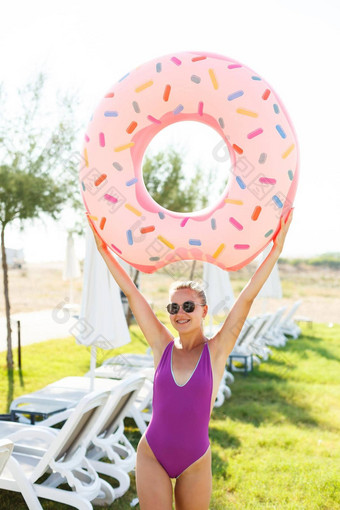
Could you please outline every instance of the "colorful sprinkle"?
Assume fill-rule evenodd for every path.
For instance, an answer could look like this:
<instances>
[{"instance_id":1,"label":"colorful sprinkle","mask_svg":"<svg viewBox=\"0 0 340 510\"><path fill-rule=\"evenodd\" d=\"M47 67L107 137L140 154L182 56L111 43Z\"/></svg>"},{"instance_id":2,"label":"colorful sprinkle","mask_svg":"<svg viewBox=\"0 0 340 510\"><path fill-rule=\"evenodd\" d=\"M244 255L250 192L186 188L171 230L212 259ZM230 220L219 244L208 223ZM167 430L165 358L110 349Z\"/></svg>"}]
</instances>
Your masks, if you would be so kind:
<instances>
[{"instance_id":1,"label":"colorful sprinkle","mask_svg":"<svg viewBox=\"0 0 340 510\"><path fill-rule=\"evenodd\" d=\"M170 248L173 249L175 248L173 244L171 243L166 239L162 236L158 236L158 239L164 244Z\"/></svg>"},{"instance_id":2,"label":"colorful sprinkle","mask_svg":"<svg viewBox=\"0 0 340 510\"><path fill-rule=\"evenodd\" d=\"M192 81L197 84L199 84L201 82L201 78L199 76L193 75L191 77L191 81Z\"/></svg>"},{"instance_id":3,"label":"colorful sprinkle","mask_svg":"<svg viewBox=\"0 0 340 510\"><path fill-rule=\"evenodd\" d=\"M105 94L105 98L113 98L114 97L114 93L112 92L108 93L106 96Z\"/></svg>"},{"instance_id":4,"label":"colorful sprinkle","mask_svg":"<svg viewBox=\"0 0 340 510\"><path fill-rule=\"evenodd\" d=\"M180 225L182 227L183 227L185 226L189 219L189 217L184 218L181 222Z\"/></svg>"},{"instance_id":5,"label":"colorful sprinkle","mask_svg":"<svg viewBox=\"0 0 340 510\"><path fill-rule=\"evenodd\" d=\"M259 206L256 206L253 211L251 218L254 221L256 221L258 218L262 210L263 209Z\"/></svg>"},{"instance_id":6,"label":"colorful sprinkle","mask_svg":"<svg viewBox=\"0 0 340 510\"><path fill-rule=\"evenodd\" d=\"M261 164L264 164L267 158L267 154L265 153L261 153L259 160L260 165Z\"/></svg>"},{"instance_id":7,"label":"colorful sprinkle","mask_svg":"<svg viewBox=\"0 0 340 510\"><path fill-rule=\"evenodd\" d=\"M253 80L260 81L261 81L261 78L257 76L253 76L251 77Z\"/></svg>"},{"instance_id":8,"label":"colorful sprinkle","mask_svg":"<svg viewBox=\"0 0 340 510\"><path fill-rule=\"evenodd\" d=\"M154 256L156 257L150 257L149 260L152 261L156 261L160 260L160 257Z\"/></svg>"},{"instance_id":9,"label":"colorful sprinkle","mask_svg":"<svg viewBox=\"0 0 340 510\"><path fill-rule=\"evenodd\" d=\"M165 214L162 212L158 212L158 214L159 218L163 220L165 218Z\"/></svg>"},{"instance_id":10,"label":"colorful sprinkle","mask_svg":"<svg viewBox=\"0 0 340 510\"><path fill-rule=\"evenodd\" d=\"M162 62L161 64L160 62L156 64L156 70L158 73L162 71Z\"/></svg>"},{"instance_id":11,"label":"colorful sprinkle","mask_svg":"<svg viewBox=\"0 0 340 510\"><path fill-rule=\"evenodd\" d=\"M118 199L117 198L112 196L113 195L106 194L105 193L104 198L112 203L117 203L118 201Z\"/></svg>"},{"instance_id":12,"label":"colorful sprinkle","mask_svg":"<svg viewBox=\"0 0 340 510\"><path fill-rule=\"evenodd\" d=\"M217 219L213 218L211 220L211 228L214 230L216 230L216 220Z\"/></svg>"},{"instance_id":13,"label":"colorful sprinkle","mask_svg":"<svg viewBox=\"0 0 340 510\"><path fill-rule=\"evenodd\" d=\"M89 167L88 154L86 147L84 150L84 155L85 163L86 167Z\"/></svg>"},{"instance_id":14,"label":"colorful sprinkle","mask_svg":"<svg viewBox=\"0 0 340 510\"><path fill-rule=\"evenodd\" d=\"M105 174L101 174L94 182L95 186L99 186L107 177L107 175Z\"/></svg>"},{"instance_id":15,"label":"colorful sprinkle","mask_svg":"<svg viewBox=\"0 0 340 510\"><path fill-rule=\"evenodd\" d=\"M105 136L103 132L100 132L99 135L99 143L101 147L105 147Z\"/></svg>"},{"instance_id":16,"label":"colorful sprinkle","mask_svg":"<svg viewBox=\"0 0 340 510\"><path fill-rule=\"evenodd\" d=\"M196 62L199 61L204 60L208 57L204 56L198 56L200 57L196 57L192 58L192 62Z\"/></svg>"},{"instance_id":17,"label":"colorful sprinkle","mask_svg":"<svg viewBox=\"0 0 340 510\"><path fill-rule=\"evenodd\" d=\"M86 191L86 189L85 185L83 181L81 181L81 183L83 191Z\"/></svg>"},{"instance_id":18,"label":"colorful sprinkle","mask_svg":"<svg viewBox=\"0 0 340 510\"><path fill-rule=\"evenodd\" d=\"M271 230L268 231L265 235L266 239L268 237L274 232L272 228Z\"/></svg>"},{"instance_id":19,"label":"colorful sprinkle","mask_svg":"<svg viewBox=\"0 0 340 510\"><path fill-rule=\"evenodd\" d=\"M263 94L262 97L263 100L267 100L269 96L271 91L269 90L271 89L266 89Z\"/></svg>"},{"instance_id":20,"label":"colorful sprinkle","mask_svg":"<svg viewBox=\"0 0 340 510\"><path fill-rule=\"evenodd\" d=\"M123 81L125 79L129 76L130 73L128 73L125 75L120 79L119 78L119 82Z\"/></svg>"},{"instance_id":21,"label":"colorful sprinkle","mask_svg":"<svg viewBox=\"0 0 340 510\"><path fill-rule=\"evenodd\" d=\"M238 98L239 97L243 96L244 95L244 91L240 90L241 91L237 91L229 95L227 99L229 100L227 101L231 101Z\"/></svg>"},{"instance_id":22,"label":"colorful sprinkle","mask_svg":"<svg viewBox=\"0 0 340 510\"><path fill-rule=\"evenodd\" d=\"M282 127L280 125L276 125L276 129L282 138L284 139L286 138L286 134Z\"/></svg>"},{"instance_id":23,"label":"colorful sprinkle","mask_svg":"<svg viewBox=\"0 0 340 510\"><path fill-rule=\"evenodd\" d=\"M116 251L121 254L122 254L122 251L117 247L111 243L111 247Z\"/></svg>"},{"instance_id":24,"label":"colorful sprinkle","mask_svg":"<svg viewBox=\"0 0 340 510\"><path fill-rule=\"evenodd\" d=\"M228 69L232 69L241 68L242 66L238 64L230 64L229 66L228 64Z\"/></svg>"},{"instance_id":25,"label":"colorful sprinkle","mask_svg":"<svg viewBox=\"0 0 340 510\"><path fill-rule=\"evenodd\" d=\"M284 207L283 206L283 203L282 202L277 195L274 195L272 198L275 204L280 208Z\"/></svg>"},{"instance_id":26,"label":"colorful sprinkle","mask_svg":"<svg viewBox=\"0 0 340 510\"><path fill-rule=\"evenodd\" d=\"M130 148L134 146L134 142L132 142L128 143L128 144L117 147L114 150L114 152L119 152Z\"/></svg>"},{"instance_id":27,"label":"colorful sprinkle","mask_svg":"<svg viewBox=\"0 0 340 510\"><path fill-rule=\"evenodd\" d=\"M153 81L151 80L139 86L135 89L135 92L138 93L153 85Z\"/></svg>"},{"instance_id":28,"label":"colorful sprinkle","mask_svg":"<svg viewBox=\"0 0 340 510\"><path fill-rule=\"evenodd\" d=\"M202 243L201 242L199 239L189 239L189 244L192 245L197 246L201 246Z\"/></svg>"},{"instance_id":29,"label":"colorful sprinkle","mask_svg":"<svg viewBox=\"0 0 340 510\"><path fill-rule=\"evenodd\" d=\"M91 220L96 221L98 220L98 217L93 215L90 215L88 216Z\"/></svg>"},{"instance_id":30,"label":"colorful sprinkle","mask_svg":"<svg viewBox=\"0 0 340 510\"><path fill-rule=\"evenodd\" d=\"M246 187L245 183L244 182L241 177L237 176L236 179L237 182L241 189L245 189Z\"/></svg>"},{"instance_id":31,"label":"colorful sprinkle","mask_svg":"<svg viewBox=\"0 0 340 510\"><path fill-rule=\"evenodd\" d=\"M140 113L140 108L137 102L135 101L134 100L132 104L134 109L134 110L136 113Z\"/></svg>"},{"instance_id":32,"label":"colorful sprinkle","mask_svg":"<svg viewBox=\"0 0 340 510\"><path fill-rule=\"evenodd\" d=\"M225 244L223 242L217 249L213 255L213 258L217 258L224 249L225 248Z\"/></svg>"},{"instance_id":33,"label":"colorful sprinkle","mask_svg":"<svg viewBox=\"0 0 340 510\"><path fill-rule=\"evenodd\" d=\"M163 96L163 100L166 101L168 101L171 89L171 86L168 84L167 84L164 90Z\"/></svg>"},{"instance_id":34,"label":"colorful sprinkle","mask_svg":"<svg viewBox=\"0 0 340 510\"><path fill-rule=\"evenodd\" d=\"M201 117L203 114L203 102L199 102L198 109L198 113Z\"/></svg>"},{"instance_id":35,"label":"colorful sprinkle","mask_svg":"<svg viewBox=\"0 0 340 510\"><path fill-rule=\"evenodd\" d=\"M277 104L273 104L273 108L275 113L278 114L280 113L279 106Z\"/></svg>"},{"instance_id":36,"label":"colorful sprinkle","mask_svg":"<svg viewBox=\"0 0 340 510\"><path fill-rule=\"evenodd\" d=\"M218 88L218 83L214 72L213 69L209 69L209 75L214 88L216 91Z\"/></svg>"},{"instance_id":37,"label":"colorful sprinkle","mask_svg":"<svg viewBox=\"0 0 340 510\"><path fill-rule=\"evenodd\" d=\"M229 199L225 199L225 203L229 203L235 205L243 205L243 201L239 200Z\"/></svg>"},{"instance_id":38,"label":"colorful sprinkle","mask_svg":"<svg viewBox=\"0 0 340 510\"><path fill-rule=\"evenodd\" d=\"M240 231L243 230L243 227L235 218L231 217L230 216L229 221L235 228Z\"/></svg>"},{"instance_id":39,"label":"colorful sprinkle","mask_svg":"<svg viewBox=\"0 0 340 510\"><path fill-rule=\"evenodd\" d=\"M133 241L132 232L131 230L127 230L126 232L128 244L131 245L133 245Z\"/></svg>"},{"instance_id":40,"label":"colorful sprinkle","mask_svg":"<svg viewBox=\"0 0 340 510\"><path fill-rule=\"evenodd\" d=\"M180 66L182 62L176 57L172 57L170 60L175 64L178 66Z\"/></svg>"},{"instance_id":41,"label":"colorful sprinkle","mask_svg":"<svg viewBox=\"0 0 340 510\"><path fill-rule=\"evenodd\" d=\"M256 118L258 117L258 113L251 111L240 108L239 107L236 111L237 113L245 115L251 117Z\"/></svg>"},{"instance_id":42,"label":"colorful sprinkle","mask_svg":"<svg viewBox=\"0 0 340 510\"><path fill-rule=\"evenodd\" d=\"M100 222L100 229L103 230L106 222L106 217L102 217L101 221Z\"/></svg>"},{"instance_id":43,"label":"colorful sprinkle","mask_svg":"<svg viewBox=\"0 0 340 510\"><path fill-rule=\"evenodd\" d=\"M250 245L246 244L235 244L234 247L235 249L240 250L246 250L250 248Z\"/></svg>"},{"instance_id":44,"label":"colorful sprinkle","mask_svg":"<svg viewBox=\"0 0 340 510\"><path fill-rule=\"evenodd\" d=\"M90 140L89 136L88 136L86 133L84 137L86 142L89 142Z\"/></svg>"},{"instance_id":45,"label":"colorful sprinkle","mask_svg":"<svg viewBox=\"0 0 340 510\"><path fill-rule=\"evenodd\" d=\"M115 169L119 171L122 171L123 169L122 165L119 163L117 162L115 162L112 164Z\"/></svg>"},{"instance_id":46,"label":"colorful sprinkle","mask_svg":"<svg viewBox=\"0 0 340 510\"><path fill-rule=\"evenodd\" d=\"M140 231L143 235L144 234L151 232L155 230L155 226L147 226L149 227L144 227L140 229Z\"/></svg>"},{"instance_id":47,"label":"colorful sprinkle","mask_svg":"<svg viewBox=\"0 0 340 510\"><path fill-rule=\"evenodd\" d=\"M258 180L263 184L268 184L273 185L277 183L276 179L266 177L262 177Z\"/></svg>"},{"instance_id":48,"label":"colorful sprinkle","mask_svg":"<svg viewBox=\"0 0 340 510\"><path fill-rule=\"evenodd\" d=\"M130 186L133 185L138 182L138 178L134 178L126 182L126 186Z\"/></svg>"},{"instance_id":49,"label":"colorful sprinkle","mask_svg":"<svg viewBox=\"0 0 340 510\"><path fill-rule=\"evenodd\" d=\"M219 124L222 129L224 129L225 126L224 121L222 117L221 116L218 120Z\"/></svg>"},{"instance_id":50,"label":"colorful sprinkle","mask_svg":"<svg viewBox=\"0 0 340 510\"><path fill-rule=\"evenodd\" d=\"M232 146L237 153L239 154L243 154L243 149L237 145L236 144L232 144L234 145Z\"/></svg>"},{"instance_id":51,"label":"colorful sprinkle","mask_svg":"<svg viewBox=\"0 0 340 510\"><path fill-rule=\"evenodd\" d=\"M183 105L182 106L181 104L177 106L173 112L176 115L180 113L184 108Z\"/></svg>"},{"instance_id":52,"label":"colorful sprinkle","mask_svg":"<svg viewBox=\"0 0 340 510\"><path fill-rule=\"evenodd\" d=\"M158 119L150 115L149 116L148 114L147 119L156 124L161 124L161 121Z\"/></svg>"},{"instance_id":53,"label":"colorful sprinkle","mask_svg":"<svg viewBox=\"0 0 340 510\"><path fill-rule=\"evenodd\" d=\"M105 117L116 117L118 116L118 112L116 111L105 111L104 114Z\"/></svg>"},{"instance_id":54,"label":"colorful sprinkle","mask_svg":"<svg viewBox=\"0 0 340 510\"><path fill-rule=\"evenodd\" d=\"M286 150L288 151L286 151L282 154L282 158L284 159L288 157L288 155L292 152L295 147L295 145L293 144Z\"/></svg>"},{"instance_id":55,"label":"colorful sprinkle","mask_svg":"<svg viewBox=\"0 0 340 510\"><path fill-rule=\"evenodd\" d=\"M291 170L288 171L288 176L291 181L293 180L294 176L293 171Z\"/></svg>"},{"instance_id":56,"label":"colorful sprinkle","mask_svg":"<svg viewBox=\"0 0 340 510\"><path fill-rule=\"evenodd\" d=\"M258 129L253 131L253 132L248 133L247 138L250 139L251 139L263 133L263 129L262 128L258 128Z\"/></svg>"},{"instance_id":57,"label":"colorful sprinkle","mask_svg":"<svg viewBox=\"0 0 340 510\"><path fill-rule=\"evenodd\" d=\"M125 207L132 212L138 216L142 216L142 212L141 212L135 208L130 204L125 204Z\"/></svg>"},{"instance_id":58,"label":"colorful sprinkle","mask_svg":"<svg viewBox=\"0 0 340 510\"><path fill-rule=\"evenodd\" d=\"M135 130L137 126L137 122L133 121L132 121L126 130L127 133L130 134Z\"/></svg>"}]
</instances>

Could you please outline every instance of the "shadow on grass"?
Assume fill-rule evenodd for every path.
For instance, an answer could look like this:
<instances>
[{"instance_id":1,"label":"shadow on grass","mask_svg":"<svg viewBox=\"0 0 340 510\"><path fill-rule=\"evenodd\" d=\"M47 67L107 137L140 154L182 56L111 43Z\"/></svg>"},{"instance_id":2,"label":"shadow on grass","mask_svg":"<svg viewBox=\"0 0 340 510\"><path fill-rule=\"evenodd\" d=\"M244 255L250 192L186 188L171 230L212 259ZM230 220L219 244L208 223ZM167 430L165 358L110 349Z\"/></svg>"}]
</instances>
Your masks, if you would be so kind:
<instances>
[{"instance_id":1,"label":"shadow on grass","mask_svg":"<svg viewBox=\"0 0 340 510\"><path fill-rule=\"evenodd\" d=\"M24 380L22 370L20 367L18 370L20 385L23 389L24 386Z\"/></svg>"},{"instance_id":2,"label":"shadow on grass","mask_svg":"<svg viewBox=\"0 0 340 510\"><path fill-rule=\"evenodd\" d=\"M306 350L315 352L318 356L318 357L322 357L328 360L340 362L340 357L335 355L334 353L324 347L324 345L317 345L315 344L325 343L325 339L318 336L307 335L296 340L292 340L290 343L290 350L301 353L301 358L308 359L308 353L306 353Z\"/></svg>"},{"instance_id":3,"label":"shadow on grass","mask_svg":"<svg viewBox=\"0 0 340 510\"><path fill-rule=\"evenodd\" d=\"M223 449L230 448L234 448L236 449L242 445L238 437L232 435L224 430L222 430L218 427L215 426L213 421L211 421L209 427L209 435L211 439L214 443L218 443Z\"/></svg>"},{"instance_id":4,"label":"shadow on grass","mask_svg":"<svg viewBox=\"0 0 340 510\"><path fill-rule=\"evenodd\" d=\"M298 354L300 359L308 358L308 352L314 351L318 359L322 357L331 361L338 360L337 356L329 349L319 344L326 341L319 336L306 335L296 340L289 339L285 347L275 349L272 356L267 361L263 361L260 366L255 366L253 372L246 377L240 374L235 374L235 385L231 386L233 396L219 408L215 408L213 412L213 418L223 420L228 417L234 420L252 424L257 427L266 422L271 423L283 422L287 420L298 426L320 427L318 419L312 416L308 408L308 403L304 406L294 401L294 382L304 382L290 379L290 372L299 370L299 363L293 362L289 354L294 352Z\"/></svg>"}]
</instances>

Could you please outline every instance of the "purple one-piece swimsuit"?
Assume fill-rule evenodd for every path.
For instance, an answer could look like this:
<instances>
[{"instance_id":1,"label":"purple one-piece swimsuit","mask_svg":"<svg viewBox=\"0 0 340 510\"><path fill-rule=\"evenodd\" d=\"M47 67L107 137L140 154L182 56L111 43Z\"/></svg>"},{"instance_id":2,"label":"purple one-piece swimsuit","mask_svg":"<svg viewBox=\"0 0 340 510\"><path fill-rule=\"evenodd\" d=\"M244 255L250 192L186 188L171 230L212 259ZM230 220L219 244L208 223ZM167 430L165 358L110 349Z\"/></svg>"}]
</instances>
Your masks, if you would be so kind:
<instances>
[{"instance_id":1,"label":"purple one-piece swimsuit","mask_svg":"<svg viewBox=\"0 0 340 510\"><path fill-rule=\"evenodd\" d=\"M177 385L172 368L172 354L174 346L174 340L168 344L163 353L154 376L153 411L151 420L146 432L146 439L156 458L167 472L170 478L176 478L188 467L204 455L210 445L208 431L209 424L213 383L210 355L208 344L204 345L200 358L189 380L183 385Z\"/></svg>"}]
</instances>

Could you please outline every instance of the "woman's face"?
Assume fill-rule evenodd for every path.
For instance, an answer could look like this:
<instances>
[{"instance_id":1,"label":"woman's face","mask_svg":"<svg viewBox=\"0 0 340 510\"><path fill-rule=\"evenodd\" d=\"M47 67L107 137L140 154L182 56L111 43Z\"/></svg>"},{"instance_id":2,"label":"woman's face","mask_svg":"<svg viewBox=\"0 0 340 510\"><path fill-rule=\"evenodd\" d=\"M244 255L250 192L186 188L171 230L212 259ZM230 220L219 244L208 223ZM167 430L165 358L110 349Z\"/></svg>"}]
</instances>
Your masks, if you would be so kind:
<instances>
[{"instance_id":1,"label":"woman's face","mask_svg":"<svg viewBox=\"0 0 340 510\"><path fill-rule=\"evenodd\" d=\"M185 301L193 301L196 305L194 311L190 313L183 310L182 306L177 313L173 315L169 314L171 323L178 332L187 332L194 329L201 328L202 320L206 315L208 309L207 305L203 306L198 306L197 304L203 304L201 299L196 292L190 289L181 289L175 291L170 297L170 303L176 303L181 306Z\"/></svg>"}]
</instances>

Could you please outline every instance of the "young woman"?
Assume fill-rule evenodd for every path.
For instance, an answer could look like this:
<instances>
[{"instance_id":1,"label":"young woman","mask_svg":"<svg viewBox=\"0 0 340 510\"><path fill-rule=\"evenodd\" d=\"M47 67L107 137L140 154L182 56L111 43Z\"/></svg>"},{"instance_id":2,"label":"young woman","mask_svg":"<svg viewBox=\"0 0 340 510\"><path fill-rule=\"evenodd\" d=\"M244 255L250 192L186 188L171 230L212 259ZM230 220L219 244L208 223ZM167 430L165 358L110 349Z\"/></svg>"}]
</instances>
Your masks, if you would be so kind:
<instances>
[{"instance_id":1,"label":"young woman","mask_svg":"<svg viewBox=\"0 0 340 510\"><path fill-rule=\"evenodd\" d=\"M172 325L178 333L178 337L174 339L172 334L157 318L146 300L136 287L129 276L112 255L106 244L100 238L89 218L89 223L93 231L98 249L117 283L127 297L134 316L153 352L156 371L154 382L153 415L146 432L141 439L137 450L136 477L137 489L141 510L172 510L173 488L171 479L176 479L174 489L176 510L208 510L212 489L211 454L208 432L209 420L228 357L233 348L253 302L272 270L281 253L292 218L292 209L286 221L282 219L280 229L274 241L272 250L242 291L218 333L210 340L204 335L203 324L208 308L203 290L193 282L178 284L170 288L170 303L167 307Z\"/></svg>"}]
</instances>

